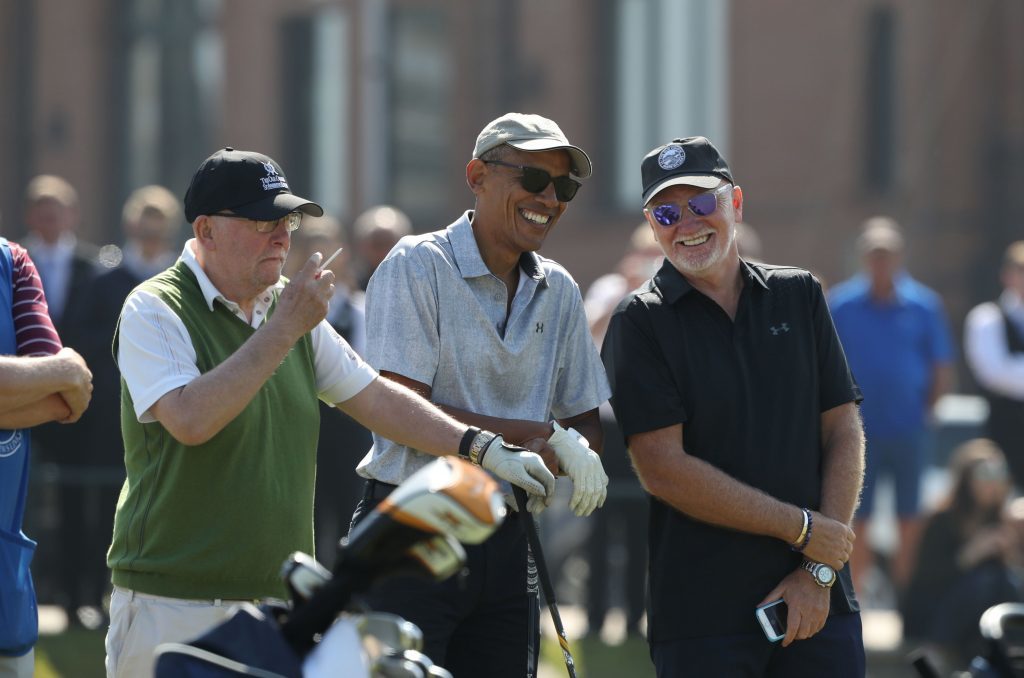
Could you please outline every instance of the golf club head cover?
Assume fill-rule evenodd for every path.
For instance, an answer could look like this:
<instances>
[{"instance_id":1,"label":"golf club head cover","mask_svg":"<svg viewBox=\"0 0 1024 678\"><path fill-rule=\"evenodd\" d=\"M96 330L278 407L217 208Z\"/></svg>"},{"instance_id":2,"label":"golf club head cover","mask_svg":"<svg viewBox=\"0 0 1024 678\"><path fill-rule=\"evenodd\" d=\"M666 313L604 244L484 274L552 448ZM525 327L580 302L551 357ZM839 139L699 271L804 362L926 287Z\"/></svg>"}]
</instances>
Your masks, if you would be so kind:
<instances>
[{"instance_id":1,"label":"golf club head cover","mask_svg":"<svg viewBox=\"0 0 1024 678\"><path fill-rule=\"evenodd\" d=\"M530 513L538 513L544 509L554 494L555 478L547 468L540 455L518 446L506 443L500 435L496 435L488 444L480 456L480 466L506 481L525 490L530 496Z\"/></svg>"},{"instance_id":2,"label":"golf club head cover","mask_svg":"<svg viewBox=\"0 0 1024 678\"><path fill-rule=\"evenodd\" d=\"M409 569L416 570L416 574L422 574L430 577L437 581L442 581L462 570L467 558L466 553L460 542L448 535L439 534L430 539L422 541L412 545L407 552L407 559L416 566Z\"/></svg>"},{"instance_id":3,"label":"golf club head cover","mask_svg":"<svg viewBox=\"0 0 1024 678\"><path fill-rule=\"evenodd\" d=\"M607 495L608 478L603 468L600 456L589 448L588 440L573 428L565 429L556 420L553 424L554 431L547 441L554 450L561 468L569 476L573 483L573 494L568 507L578 516L588 516L597 508L603 506Z\"/></svg>"}]
</instances>

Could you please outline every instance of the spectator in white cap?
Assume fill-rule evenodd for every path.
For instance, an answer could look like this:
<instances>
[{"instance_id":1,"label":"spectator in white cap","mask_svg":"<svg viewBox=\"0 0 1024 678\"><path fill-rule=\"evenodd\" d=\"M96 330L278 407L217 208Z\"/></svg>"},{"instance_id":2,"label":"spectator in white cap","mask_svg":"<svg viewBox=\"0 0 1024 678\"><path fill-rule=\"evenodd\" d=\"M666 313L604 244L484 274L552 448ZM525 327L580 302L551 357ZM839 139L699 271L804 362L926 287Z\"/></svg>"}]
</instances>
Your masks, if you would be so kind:
<instances>
[{"instance_id":1,"label":"spectator in white cap","mask_svg":"<svg viewBox=\"0 0 1024 678\"><path fill-rule=\"evenodd\" d=\"M605 375L590 338L579 288L565 268L537 253L592 170L588 155L570 142L554 122L541 116L510 113L490 122L479 135L465 171L476 205L442 230L403 238L377 269L367 289L367 359L381 374L418 392L456 418L495 431L543 456L551 471L567 473L574 486L570 507L585 516L604 503L607 479L597 452L603 446L598 407L610 395ZM417 624L424 632L426 654L458 677L535 675L538 645L537 592L528 588L528 550L523 521L531 518L513 514L485 544L468 547L469 579L436 583L397 578L378 589L370 599L373 608L396 613ZM357 470L368 482L353 522L431 458L416 447L375 434L373 447ZM541 510L546 503L538 493L530 502L531 513ZM488 469L490 453L480 463Z\"/></svg>"},{"instance_id":2,"label":"spectator in white cap","mask_svg":"<svg viewBox=\"0 0 1024 678\"><path fill-rule=\"evenodd\" d=\"M314 252L286 286L280 277L292 237L305 215L322 216L321 206L293 194L280 166L264 154L225 148L201 163L185 195L185 213L194 233L174 265L139 285L126 300L114 338L114 351L122 376L121 416L127 478L118 504L108 561L114 586L106 644L108 676L152 676L155 646L192 638L229 617L234 602L286 596L278 571L292 551L313 552L313 497L320 400L338 408L363 425L436 456L469 449L543 499L555 481L538 456L521 448L504 447L502 437L463 425L393 380L380 379L325 320L336 277L329 269L321 270L322 253Z\"/></svg>"}]
</instances>

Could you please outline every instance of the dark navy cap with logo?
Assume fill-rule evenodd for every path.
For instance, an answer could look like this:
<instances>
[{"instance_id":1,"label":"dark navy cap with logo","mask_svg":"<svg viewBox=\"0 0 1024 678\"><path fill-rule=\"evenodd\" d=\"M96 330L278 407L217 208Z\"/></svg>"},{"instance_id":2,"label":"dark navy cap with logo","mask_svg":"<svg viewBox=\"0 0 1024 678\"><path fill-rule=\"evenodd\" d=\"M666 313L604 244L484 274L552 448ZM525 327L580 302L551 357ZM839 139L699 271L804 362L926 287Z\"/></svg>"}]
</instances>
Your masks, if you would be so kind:
<instances>
[{"instance_id":1,"label":"dark navy cap with logo","mask_svg":"<svg viewBox=\"0 0 1024 678\"><path fill-rule=\"evenodd\" d=\"M201 164L193 176L184 198L185 215L189 224L199 216L226 211L254 220L277 220L294 211L317 217L324 215L322 207L316 203L292 194L282 169L274 160L263 154L227 147L214 153Z\"/></svg>"},{"instance_id":2,"label":"dark navy cap with logo","mask_svg":"<svg viewBox=\"0 0 1024 678\"><path fill-rule=\"evenodd\" d=\"M643 188L643 204L646 205L652 197L665 188L677 185L688 185L704 188L716 188L722 180L734 183L729 167L715 146L706 137L697 137L678 138L667 144L655 148L644 157L641 168Z\"/></svg>"}]
</instances>

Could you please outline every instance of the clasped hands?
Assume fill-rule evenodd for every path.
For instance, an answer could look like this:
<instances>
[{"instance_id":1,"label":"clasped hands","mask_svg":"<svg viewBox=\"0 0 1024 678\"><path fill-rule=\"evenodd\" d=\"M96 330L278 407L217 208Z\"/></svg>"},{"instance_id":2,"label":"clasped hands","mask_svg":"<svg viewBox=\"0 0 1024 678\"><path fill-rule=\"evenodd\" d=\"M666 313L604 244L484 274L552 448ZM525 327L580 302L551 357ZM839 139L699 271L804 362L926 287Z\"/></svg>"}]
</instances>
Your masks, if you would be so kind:
<instances>
[{"instance_id":1,"label":"clasped hands","mask_svg":"<svg viewBox=\"0 0 1024 678\"><path fill-rule=\"evenodd\" d=\"M68 409L68 416L58 421L65 424L77 422L87 408L91 399L93 390L91 371L80 354L68 347L64 347L50 359L59 364L68 386L58 392Z\"/></svg>"},{"instance_id":2,"label":"clasped hands","mask_svg":"<svg viewBox=\"0 0 1024 678\"><path fill-rule=\"evenodd\" d=\"M827 564L838 572L843 568L850 557L856 536L850 526L817 512L813 512L813 524L809 541L802 551L805 556L811 560Z\"/></svg>"},{"instance_id":3,"label":"clasped hands","mask_svg":"<svg viewBox=\"0 0 1024 678\"><path fill-rule=\"evenodd\" d=\"M554 432L547 440L535 439L526 442L526 447L510 445L498 435L481 455L480 465L494 474L527 491L529 498L527 506L531 514L538 514L549 505L554 496L555 479L538 450L531 450L545 445L554 451L559 467L572 479L574 487L569 506L577 516L586 516L604 504L607 494L608 478L604 471L598 454L590 449L587 439L572 428L566 429L554 422Z\"/></svg>"},{"instance_id":4,"label":"clasped hands","mask_svg":"<svg viewBox=\"0 0 1024 678\"><path fill-rule=\"evenodd\" d=\"M830 592L813 581L813 576L801 568L797 568L780 582L759 604L763 604L779 598L786 600L788 607L787 632L781 644L786 647L796 640L804 640L814 636L823 628L827 620L830 606ZM802 550L803 555L810 560L827 564L838 573L848 562L856 535L848 525L817 512L812 512L813 523L809 540Z\"/></svg>"}]
</instances>

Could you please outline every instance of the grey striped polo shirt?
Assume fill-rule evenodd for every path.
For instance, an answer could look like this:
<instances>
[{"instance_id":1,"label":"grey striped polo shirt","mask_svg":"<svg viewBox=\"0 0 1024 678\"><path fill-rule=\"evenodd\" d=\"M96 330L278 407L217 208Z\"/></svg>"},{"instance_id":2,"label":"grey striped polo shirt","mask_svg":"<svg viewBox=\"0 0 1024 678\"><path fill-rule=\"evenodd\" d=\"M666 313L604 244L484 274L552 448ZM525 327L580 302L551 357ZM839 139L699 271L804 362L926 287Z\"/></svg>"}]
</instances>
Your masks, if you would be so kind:
<instances>
[{"instance_id":1,"label":"grey striped polo shirt","mask_svg":"<svg viewBox=\"0 0 1024 678\"><path fill-rule=\"evenodd\" d=\"M523 271L506 325L506 285L486 267L476 243L471 224L471 210L443 230L403 238L373 274L366 295L367 337L367 361L379 371L390 371L431 386L433 402L492 416L537 421L567 418L594 409L609 398L610 391L604 369L589 333L579 287L562 265L533 253L525 253L519 261ZM356 469L361 476L393 484L400 483L435 457L375 435L373 447Z\"/></svg>"}]
</instances>

